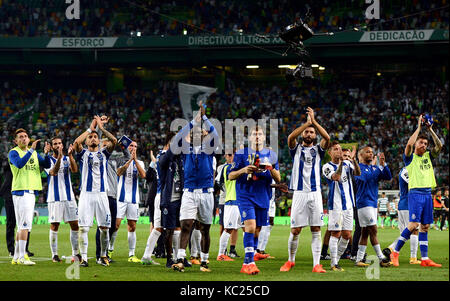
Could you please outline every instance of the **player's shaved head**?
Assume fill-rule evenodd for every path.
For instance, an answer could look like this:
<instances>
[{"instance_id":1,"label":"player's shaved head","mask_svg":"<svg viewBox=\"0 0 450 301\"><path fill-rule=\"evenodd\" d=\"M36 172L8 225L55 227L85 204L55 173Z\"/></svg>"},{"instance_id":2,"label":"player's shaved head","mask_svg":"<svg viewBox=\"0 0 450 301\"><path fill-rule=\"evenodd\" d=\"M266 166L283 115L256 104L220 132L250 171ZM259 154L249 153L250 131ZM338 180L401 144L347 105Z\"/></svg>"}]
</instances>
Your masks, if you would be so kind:
<instances>
[{"instance_id":1,"label":"player's shaved head","mask_svg":"<svg viewBox=\"0 0 450 301\"><path fill-rule=\"evenodd\" d=\"M362 147L358 153L358 158L359 156L360 161L364 162L364 164L370 165L373 159L373 150L371 146L369 145L365 145L367 146Z\"/></svg>"}]
</instances>

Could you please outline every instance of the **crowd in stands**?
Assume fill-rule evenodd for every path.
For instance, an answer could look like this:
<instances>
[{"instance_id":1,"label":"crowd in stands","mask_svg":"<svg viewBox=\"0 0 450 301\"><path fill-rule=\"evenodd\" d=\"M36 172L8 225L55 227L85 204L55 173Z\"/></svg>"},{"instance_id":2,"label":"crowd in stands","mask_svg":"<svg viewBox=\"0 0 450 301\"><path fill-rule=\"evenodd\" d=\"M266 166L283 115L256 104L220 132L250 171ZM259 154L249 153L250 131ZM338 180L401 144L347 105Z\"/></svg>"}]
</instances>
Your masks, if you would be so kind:
<instances>
[{"instance_id":1,"label":"crowd in stands","mask_svg":"<svg viewBox=\"0 0 450 301\"><path fill-rule=\"evenodd\" d=\"M278 149L281 175L284 182L289 183L292 162L286 142L289 133L306 120L305 109L308 105L315 108L318 122L323 125L333 139L342 142L356 142L360 146L371 144L376 152L384 152L394 176L393 181L381 183L380 189L398 189L397 174L403 165L402 154L407 141L417 126L416 116L424 112L431 113L435 121L434 130L444 141L444 149L434 163L438 186L449 185L449 148L448 81L444 83L438 78L429 78L399 76L390 78L374 77L366 82L344 81L338 77L330 79L327 83L318 79L307 83L295 82L283 87L271 84L261 85L257 87L236 81L228 80L224 91L214 94L208 101L207 115L224 123L225 119L250 118L257 120L261 118L279 119ZM177 82L161 81L154 88L142 90L128 90L118 93L109 93L101 89L60 89L50 88L43 92L5 81L0 85L0 138L7 143L1 144L0 154L3 167L7 167L7 152L12 148L13 133L16 128L23 127L29 130L32 139L48 139L56 135L63 137L67 145L72 142L88 127L94 112L111 116L107 128L119 138L125 134L139 143L138 155L148 164L150 160L150 151L161 149L171 121L184 116L179 103ZM220 162L223 156L217 156Z\"/></svg>"},{"instance_id":2,"label":"crowd in stands","mask_svg":"<svg viewBox=\"0 0 450 301\"><path fill-rule=\"evenodd\" d=\"M291 24L299 18L303 18L309 8L311 15L308 25L316 32L338 32L344 30L351 30L355 27L360 27L364 30L449 29L449 13L447 0L428 1L424 0L401 1L397 0L382 2L380 20L373 20L366 25L365 9L369 6L364 0L352 1L313 0L299 1L274 0L270 1L257 0L249 1L227 0L205 0L193 1L183 0L161 1L121 0L80 0L80 19L67 20L65 13L68 6L64 0L0 0L0 36L7 37L15 36L20 37L61 37L130 36L140 32L142 36L165 35L182 35L186 29L186 34L277 34L279 30Z\"/></svg>"}]
</instances>

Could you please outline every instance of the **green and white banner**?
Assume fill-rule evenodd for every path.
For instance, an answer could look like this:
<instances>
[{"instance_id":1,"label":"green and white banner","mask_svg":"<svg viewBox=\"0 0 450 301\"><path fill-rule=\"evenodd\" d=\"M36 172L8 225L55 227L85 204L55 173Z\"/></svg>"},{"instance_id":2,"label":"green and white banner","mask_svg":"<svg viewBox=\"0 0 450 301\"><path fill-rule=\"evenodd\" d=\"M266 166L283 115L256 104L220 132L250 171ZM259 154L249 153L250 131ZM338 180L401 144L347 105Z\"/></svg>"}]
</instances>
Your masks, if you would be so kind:
<instances>
[{"instance_id":1,"label":"green and white banner","mask_svg":"<svg viewBox=\"0 0 450 301\"><path fill-rule=\"evenodd\" d=\"M113 48L118 38L116 37L94 37L90 38L74 37L68 37L66 38L52 38L47 45L47 48Z\"/></svg>"},{"instance_id":2,"label":"green and white banner","mask_svg":"<svg viewBox=\"0 0 450 301\"><path fill-rule=\"evenodd\" d=\"M360 42L401 42L424 41L429 41L434 31L435 30L402 30L398 31L378 31L364 32L359 41Z\"/></svg>"}]
</instances>

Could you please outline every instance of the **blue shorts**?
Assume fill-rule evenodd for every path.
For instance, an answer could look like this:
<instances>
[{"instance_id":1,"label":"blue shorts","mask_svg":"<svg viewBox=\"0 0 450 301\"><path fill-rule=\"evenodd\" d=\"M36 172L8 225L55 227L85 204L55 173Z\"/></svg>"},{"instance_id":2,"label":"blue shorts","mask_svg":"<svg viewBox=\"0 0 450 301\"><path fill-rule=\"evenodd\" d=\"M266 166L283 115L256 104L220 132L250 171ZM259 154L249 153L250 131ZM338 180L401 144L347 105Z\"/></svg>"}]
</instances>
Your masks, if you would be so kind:
<instances>
[{"instance_id":1,"label":"blue shorts","mask_svg":"<svg viewBox=\"0 0 450 301\"><path fill-rule=\"evenodd\" d=\"M257 206L252 203L246 202L240 202L239 205L239 209L241 217L241 221L243 222L247 220L252 220L253 218L256 222L256 226L258 227L263 226L267 226L268 224L268 208L261 208Z\"/></svg>"},{"instance_id":2,"label":"blue shorts","mask_svg":"<svg viewBox=\"0 0 450 301\"><path fill-rule=\"evenodd\" d=\"M409 221L412 222L417 222L425 225L433 223L433 202L431 194L422 194L409 191L408 195L408 199Z\"/></svg>"},{"instance_id":3,"label":"blue shorts","mask_svg":"<svg viewBox=\"0 0 450 301\"><path fill-rule=\"evenodd\" d=\"M161 224L163 228L170 229L174 229L180 227L180 217L181 199L177 201L170 202L168 207L166 208L162 208L161 211Z\"/></svg>"}]
</instances>

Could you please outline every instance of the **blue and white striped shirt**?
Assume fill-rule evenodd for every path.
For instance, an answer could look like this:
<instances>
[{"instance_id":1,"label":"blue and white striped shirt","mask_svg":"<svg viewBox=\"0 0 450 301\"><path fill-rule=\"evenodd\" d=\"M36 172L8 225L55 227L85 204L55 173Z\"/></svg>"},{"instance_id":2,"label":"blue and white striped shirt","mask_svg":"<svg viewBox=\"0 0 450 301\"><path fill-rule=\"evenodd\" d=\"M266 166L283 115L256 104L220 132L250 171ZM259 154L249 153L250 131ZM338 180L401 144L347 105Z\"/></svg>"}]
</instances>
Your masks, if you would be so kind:
<instances>
[{"instance_id":1,"label":"blue and white striped shirt","mask_svg":"<svg viewBox=\"0 0 450 301\"><path fill-rule=\"evenodd\" d=\"M305 147L299 144L298 143L294 149L290 149L290 153L293 160L293 164L289 188L293 190L306 192L321 191L321 162L326 152L318 145L310 147Z\"/></svg>"},{"instance_id":2,"label":"blue and white striped shirt","mask_svg":"<svg viewBox=\"0 0 450 301\"><path fill-rule=\"evenodd\" d=\"M79 163L81 176L80 191L85 192L106 192L108 188L107 173L107 162L110 156L110 154L105 147L99 151L95 152L92 152L87 149L84 149L79 153L76 156Z\"/></svg>"},{"instance_id":3,"label":"blue and white striped shirt","mask_svg":"<svg viewBox=\"0 0 450 301\"><path fill-rule=\"evenodd\" d=\"M324 165L322 169L325 177L329 186L328 203L328 210L345 210L352 209L355 204L351 176L354 170L354 167L352 163L348 161L344 161L341 176L339 181L332 180L332 177L338 169L338 164L334 164L333 162L329 162Z\"/></svg>"},{"instance_id":4,"label":"blue and white striped shirt","mask_svg":"<svg viewBox=\"0 0 450 301\"><path fill-rule=\"evenodd\" d=\"M117 200L120 202L139 204L140 200L139 183L139 176L137 168L135 161L132 161L125 172L118 178L118 183ZM145 167L142 161L138 160L138 163L145 171Z\"/></svg>"},{"instance_id":5,"label":"blue and white striped shirt","mask_svg":"<svg viewBox=\"0 0 450 301\"><path fill-rule=\"evenodd\" d=\"M72 187L71 178L70 165L69 158L65 155L61 160L60 167L56 176L50 176L50 170L53 169L57 161L56 157L50 156L50 168L44 169L47 174L48 189L47 198L47 203L58 201L70 201L75 199Z\"/></svg>"}]
</instances>

